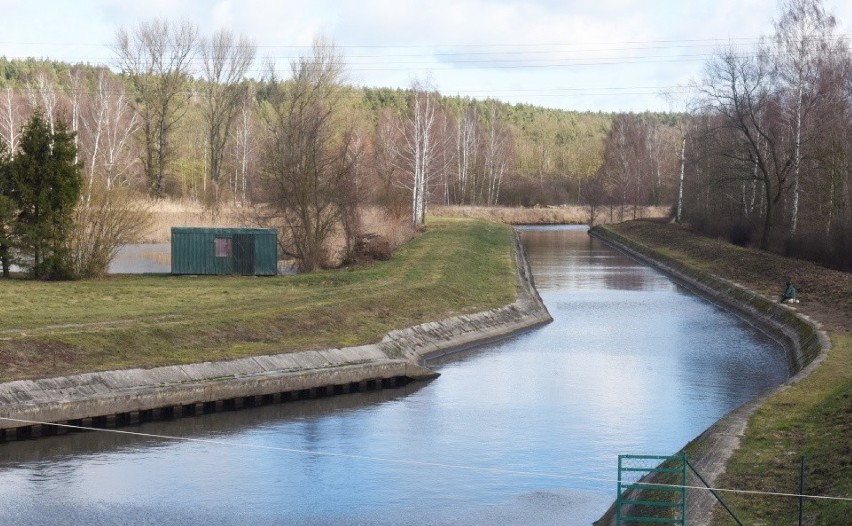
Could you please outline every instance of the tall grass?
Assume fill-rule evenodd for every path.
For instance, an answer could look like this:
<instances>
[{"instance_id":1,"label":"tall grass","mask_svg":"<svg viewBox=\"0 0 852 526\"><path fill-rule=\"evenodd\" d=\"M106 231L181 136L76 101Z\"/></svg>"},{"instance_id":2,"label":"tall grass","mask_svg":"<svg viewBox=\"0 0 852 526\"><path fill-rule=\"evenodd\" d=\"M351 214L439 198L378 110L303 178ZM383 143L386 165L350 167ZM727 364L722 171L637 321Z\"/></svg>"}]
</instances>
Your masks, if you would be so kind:
<instances>
[{"instance_id":1,"label":"tall grass","mask_svg":"<svg viewBox=\"0 0 852 526\"><path fill-rule=\"evenodd\" d=\"M150 204L153 215L152 225L144 234L140 242L145 243L169 243L171 227L245 227L274 226L268 222L268 218L262 219L265 211L262 207L240 206L224 204L214 211L198 201L161 199ZM400 247L413 238L415 231L406 217L397 217L376 206L365 206L360 209L361 232L365 234L377 234L385 237L393 250ZM340 263L344 257L345 240L342 232L335 232L327 242L332 266Z\"/></svg>"},{"instance_id":2,"label":"tall grass","mask_svg":"<svg viewBox=\"0 0 852 526\"><path fill-rule=\"evenodd\" d=\"M171 227L238 227L251 226L244 223L245 208L227 204L220 205L218 210L214 210L197 201L189 200L179 200L162 199L149 203L153 214L152 226L143 234L140 243L170 243Z\"/></svg>"},{"instance_id":3,"label":"tall grass","mask_svg":"<svg viewBox=\"0 0 852 526\"><path fill-rule=\"evenodd\" d=\"M564 205L532 208L510 207L460 206L434 206L430 208L430 215L437 217L455 217L485 219L516 225L527 224L588 224L590 217L589 207L576 205ZM637 217L644 218L659 218L666 217L669 212L669 207L658 206L656 207L640 207L637 211ZM618 208L610 215L609 207L599 207L595 219L595 224L617 222L621 221ZM624 219L632 218L632 208L626 210Z\"/></svg>"}]
</instances>

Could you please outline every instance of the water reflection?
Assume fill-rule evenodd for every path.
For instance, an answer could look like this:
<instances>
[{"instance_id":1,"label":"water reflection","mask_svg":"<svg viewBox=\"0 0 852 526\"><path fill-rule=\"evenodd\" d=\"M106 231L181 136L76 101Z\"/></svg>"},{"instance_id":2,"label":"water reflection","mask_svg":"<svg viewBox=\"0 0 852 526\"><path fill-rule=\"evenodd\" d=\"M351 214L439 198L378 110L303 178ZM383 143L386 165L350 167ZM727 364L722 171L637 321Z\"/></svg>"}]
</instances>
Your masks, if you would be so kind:
<instances>
[{"instance_id":1,"label":"water reflection","mask_svg":"<svg viewBox=\"0 0 852 526\"><path fill-rule=\"evenodd\" d=\"M773 343L735 318L690 295L659 274L590 239L583 229L529 228L521 231L538 287L555 320L548 326L478 349L434 361L443 376L428 384L414 384L406 391L369 393L147 425L138 429L155 433L225 440L240 446L176 442L95 433L0 446L0 516L3 522L113 524L121 516L131 523L290 524L584 524L598 517L613 499L616 456L620 453L672 453L730 409L786 379L786 360Z\"/></svg>"},{"instance_id":2,"label":"water reflection","mask_svg":"<svg viewBox=\"0 0 852 526\"><path fill-rule=\"evenodd\" d=\"M167 273L171 272L171 246L168 242L158 244L133 244L123 245L109 265L108 273L113 274Z\"/></svg>"},{"instance_id":3,"label":"water reflection","mask_svg":"<svg viewBox=\"0 0 852 526\"><path fill-rule=\"evenodd\" d=\"M529 256L530 264L534 269L536 285L540 291L547 290L575 289L580 290L632 290L671 289L674 285L665 277L651 272L625 255L604 246L597 240L585 235L588 230L586 226L532 226L518 228L523 234L523 241Z\"/></svg>"}]
</instances>

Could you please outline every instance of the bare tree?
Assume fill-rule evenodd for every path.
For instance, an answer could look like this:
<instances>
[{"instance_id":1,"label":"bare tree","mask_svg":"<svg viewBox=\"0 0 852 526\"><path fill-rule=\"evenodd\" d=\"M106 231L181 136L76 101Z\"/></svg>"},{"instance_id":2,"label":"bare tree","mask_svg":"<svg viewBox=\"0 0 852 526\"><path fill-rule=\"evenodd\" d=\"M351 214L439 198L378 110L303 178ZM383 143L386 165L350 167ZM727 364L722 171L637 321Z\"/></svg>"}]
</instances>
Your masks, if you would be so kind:
<instances>
[{"instance_id":1,"label":"bare tree","mask_svg":"<svg viewBox=\"0 0 852 526\"><path fill-rule=\"evenodd\" d=\"M129 94L125 90L122 83L113 78L106 69L98 72L89 103L82 110L80 120L87 139L83 144L82 150L86 157L85 169L88 181L87 185L90 191L96 179L102 179L107 190L123 182L128 171L133 162L130 144L130 138L139 127L139 117L132 107Z\"/></svg>"},{"instance_id":2,"label":"bare tree","mask_svg":"<svg viewBox=\"0 0 852 526\"><path fill-rule=\"evenodd\" d=\"M244 81L247 72L254 60L256 45L248 38L241 36L237 38L229 30L218 30L210 39L202 39L201 46L204 86L204 116L207 129L209 153L209 173L214 203L218 203L221 166L231 126L245 98L245 93L248 88Z\"/></svg>"},{"instance_id":3,"label":"bare tree","mask_svg":"<svg viewBox=\"0 0 852 526\"><path fill-rule=\"evenodd\" d=\"M22 122L26 117L23 113L23 104L16 93L9 87L5 87L0 94L0 135L6 143L10 155L14 155L17 150Z\"/></svg>"},{"instance_id":4,"label":"bare tree","mask_svg":"<svg viewBox=\"0 0 852 526\"><path fill-rule=\"evenodd\" d=\"M457 175L453 202L459 204L473 203L476 190L476 174L478 147L478 118L475 104L470 104L457 123Z\"/></svg>"},{"instance_id":5,"label":"bare tree","mask_svg":"<svg viewBox=\"0 0 852 526\"><path fill-rule=\"evenodd\" d=\"M509 162L509 153L511 138L503 127L498 117L496 105L492 104L490 108L485 135L483 158L483 170L485 190L485 205L494 206L498 203L501 184Z\"/></svg>"},{"instance_id":6,"label":"bare tree","mask_svg":"<svg viewBox=\"0 0 852 526\"><path fill-rule=\"evenodd\" d=\"M703 145L718 145L717 151L705 154L719 157L725 169L719 172L719 182L756 180L763 190L763 224L760 244L761 248L768 248L776 218L794 163L793 158L795 153L788 142L782 107L771 85L768 61L765 56L743 55L732 48L720 52L708 65L705 81L699 88L703 96L703 110L716 117L709 122L712 127L706 131L702 139Z\"/></svg>"},{"instance_id":7,"label":"bare tree","mask_svg":"<svg viewBox=\"0 0 852 526\"><path fill-rule=\"evenodd\" d=\"M404 138L404 143L397 152L399 166L407 176L402 182L403 186L411 192L411 216L413 225L418 228L424 224L428 201L433 185L433 176L437 169L437 151L445 145L436 135L436 129L439 125L439 116L436 91L429 83L415 80L412 85L409 117L400 123L402 127L400 135Z\"/></svg>"},{"instance_id":8,"label":"bare tree","mask_svg":"<svg viewBox=\"0 0 852 526\"><path fill-rule=\"evenodd\" d=\"M327 264L329 259L327 239L340 227L345 206L353 206L347 201L351 196L351 186L354 181L354 134L342 119L340 110L344 69L344 60L333 43L320 39L315 42L310 56L299 58L291 63L292 79L286 83L277 79L273 73L269 82L269 106L265 118L270 137L264 157L268 193L272 207L284 225L283 252L297 259L301 271L310 271Z\"/></svg>"},{"instance_id":9,"label":"bare tree","mask_svg":"<svg viewBox=\"0 0 852 526\"><path fill-rule=\"evenodd\" d=\"M55 133L56 121L56 114L58 103L58 98L56 84L53 78L47 71L40 70L35 73L34 78L27 81L27 92L31 108L34 110L38 107L42 109L51 134Z\"/></svg>"},{"instance_id":10,"label":"bare tree","mask_svg":"<svg viewBox=\"0 0 852 526\"><path fill-rule=\"evenodd\" d=\"M250 90L245 90L236 120L236 127L233 132L233 138L236 149L235 153L237 161L236 176L233 182L233 193L235 201L245 204L247 197L247 178L249 167L249 159L255 147L252 132L252 113L254 105L254 93Z\"/></svg>"},{"instance_id":11,"label":"bare tree","mask_svg":"<svg viewBox=\"0 0 852 526\"><path fill-rule=\"evenodd\" d=\"M75 132L74 138L75 154L75 164L79 159L79 141L80 121L81 105L84 93L85 73L81 65L75 65L70 68L68 74L69 80L67 88L68 95L71 105L71 130Z\"/></svg>"},{"instance_id":12,"label":"bare tree","mask_svg":"<svg viewBox=\"0 0 852 526\"><path fill-rule=\"evenodd\" d=\"M191 59L198 40L198 31L194 25L186 21L173 24L162 18L140 23L132 29L121 28L116 35L115 49L122 72L131 82L136 92L143 136L144 150L142 161L150 193L155 198L161 197L172 154L171 134L186 111L188 98L186 92L190 71Z\"/></svg>"},{"instance_id":13,"label":"bare tree","mask_svg":"<svg viewBox=\"0 0 852 526\"><path fill-rule=\"evenodd\" d=\"M819 93L818 75L822 69L820 65L837 44L832 35L836 24L834 17L826 13L821 0L784 0L781 4L782 16L775 25L776 74L781 83L781 87L789 96L785 106L790 118L793 137L793 144L790 210L790 235L796 235L799 212L800 179L803 141L808 142L809 137L803 137L803 129L807 129L807 121L814 108L822 99L824 94Z\"/></svg>"},{"instance_id":14,"label":"bare tree","mask_svg":"<svg viewBox=\"0 0 852 526\"><path fill-rule=\"evenodd\" d=\"M632 204L635 218L642 181L642 164L646 157L645 137L642 133L641 124L635 116L624 114L615 115L610 132L605 141L604 162L602 166L603 174L612 192L613 197L618 196L618 203L620 207L620 219L624 219L625 209L628 204Z\"/></svg>"},{"instance_id":15,"label":"bare tree","mask_svg":"<svg viewBox=\"0 0 852 526\"><path fill-rule=\"evenodd\" d=\"M681 144L679 160L678 197L677 195L675 220L679 223L682 222L683 212L683 195L685 174L686 156L687 136L685 128L685 123L680 123L679 128L681 135Z\"/></svg>"},{"instance_id":16,"label":"bare tree","mask_svg":"<svg viewBox=\"0 0 852 526\"><path fill-rule=\"evenodd\" d=\"M399 220L408 212L409 200L402 182L404 171L399 166L398 157L398 145L402 142L401 127L398 117L392 114L390 110L385 110L380 113L376 127L372 159L373 168L377 176L379 184L376 190L376 199L394 219Z\"/></svg>"}]
</instances>

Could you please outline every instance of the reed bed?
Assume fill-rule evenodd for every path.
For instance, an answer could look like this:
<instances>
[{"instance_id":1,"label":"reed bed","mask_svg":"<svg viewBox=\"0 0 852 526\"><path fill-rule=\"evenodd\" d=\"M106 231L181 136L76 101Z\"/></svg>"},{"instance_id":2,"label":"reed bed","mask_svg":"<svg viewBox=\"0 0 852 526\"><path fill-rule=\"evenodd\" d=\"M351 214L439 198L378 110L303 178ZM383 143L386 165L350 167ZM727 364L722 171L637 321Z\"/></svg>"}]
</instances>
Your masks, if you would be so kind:
<instances>
[{"instance_id":1,"label":"reed bed","mask_svg":"<svg viewBox=\"0 0 852 526\"><path fill-rule=\"evenodd\" d=\"M530 224L588 224L590 219L590 207L578 205L555 206L527 208L517 207L453 206L434 206L430 208L430 215L437 217L454 217L484 219L515 225ZM623 213L620 208L599 207L595 219L595 224L611 223L634 218L632 208L626 208ZM668 216L670 208L666 206L639 207L636 214L636 218L662 218Z\"/></svg>"}]
</instances>

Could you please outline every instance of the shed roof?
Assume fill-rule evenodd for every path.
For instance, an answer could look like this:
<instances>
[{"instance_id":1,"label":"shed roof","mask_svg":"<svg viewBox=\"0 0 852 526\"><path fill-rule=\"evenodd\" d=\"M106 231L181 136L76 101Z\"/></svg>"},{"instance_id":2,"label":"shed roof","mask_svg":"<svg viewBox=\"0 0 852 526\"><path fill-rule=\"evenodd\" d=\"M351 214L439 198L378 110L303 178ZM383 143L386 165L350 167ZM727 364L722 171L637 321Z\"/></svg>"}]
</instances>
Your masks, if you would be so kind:
<instances>
[{"instance_id":1,"label":"shed roof","mask_svg":"<svg viewBox=\"0 0 852 526\"><path fill-rule=\"evenodd\" d=\"M222 235L245 234L275 234L277 233L276 229L264 228L243 228L221 227L172 227L171 230L172 234L203 234Z\"/></svg>"}]
</instances>

